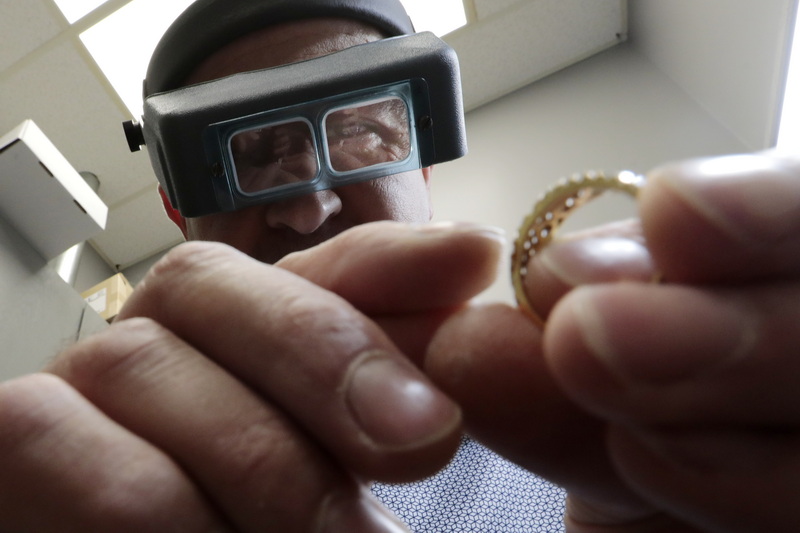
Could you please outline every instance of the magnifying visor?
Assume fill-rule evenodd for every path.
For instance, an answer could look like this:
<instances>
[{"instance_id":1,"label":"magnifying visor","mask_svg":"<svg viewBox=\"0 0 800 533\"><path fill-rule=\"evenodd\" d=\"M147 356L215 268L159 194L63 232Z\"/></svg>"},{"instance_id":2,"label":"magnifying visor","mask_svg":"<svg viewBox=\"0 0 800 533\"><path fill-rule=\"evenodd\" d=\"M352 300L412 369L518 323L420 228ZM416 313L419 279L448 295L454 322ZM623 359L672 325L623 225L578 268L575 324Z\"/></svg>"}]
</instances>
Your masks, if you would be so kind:
<instances>
[{"instance_id":1,"label":"magnifying visor","mask_svg":"<svg viewBox=\"0 0 800 533\"><path fill-rule=\"evenodd\" d=\"M156 174L172 205L188 218L250 206L418 169L463 156L467 152L457 59L453 50L430 32L376 41L299 63L235 75L146 97L142 123L126 122L125 128L132 151L146 144Z\"/></svg>"}]
</instances>

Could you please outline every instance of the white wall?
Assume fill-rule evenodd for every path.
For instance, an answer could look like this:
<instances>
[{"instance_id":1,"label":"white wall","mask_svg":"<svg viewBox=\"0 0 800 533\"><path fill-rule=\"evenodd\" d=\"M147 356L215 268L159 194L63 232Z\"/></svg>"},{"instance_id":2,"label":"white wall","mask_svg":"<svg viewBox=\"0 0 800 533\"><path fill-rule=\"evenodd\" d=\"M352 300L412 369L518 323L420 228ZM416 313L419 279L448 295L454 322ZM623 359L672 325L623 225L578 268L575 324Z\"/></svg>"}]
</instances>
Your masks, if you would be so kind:
<instances>
[{"instance_id":1,"label":"white wall","mask_svg":"<svg viewBox=\"0 0 800 533\"><path fill-rule=\"evenodd\" d=\"M83 249L74 285L75 290L80 294L115 274L115 270L110 267L88 243Z\"/></svg>"},{"instance_id":2,"label":"white wall","mask_svg":"<svg viewBox=\"0 0 800 533\"><path fill-rule=\"evenodd\" d=\"M38 371L59 352L77 340L104 328L107 324L83 300L75 290L61 279L24 237L2 218L0 218L0 304L0 340L2 344L0 351L0 382L25 374Z\"/></svg>"},{"instance_id":3,"label":"white wall","mask_svg":"<svg viewBox=\"0 0 800 533\"><path fill-rule=\"evenodd\" d=\"M559 177L592 169L611 171L626 169L642 172L665 161L689 157L744 151L745 146L659 70L628 44L623 44L531 85L509 96L471 112L467 117L467 130L470 154L461 160L441 165L435 169L432 190L436 220L467 220L502 227L513 240L521 219L530 211L538 195ZM587 223L623 218L634 213L633 204L620 197L617 201L596 200L604 212L588 217ZM482 299L511 301L512 293L505 264L498 280Z\"/></svg>"},{"instance_id":4,"label":"white wall","mask_svg":"<svg viewBox=\"0 0 800 533\"><path fill-rule=\"evenodd\" d=\"M781 106L797 0L631 0L629 4L629 23L632 41L662 71L681 86L713 116L734 133L745 145L754 150L774 145L777 135L779 110Z\"/></svg>"}]
</instances>

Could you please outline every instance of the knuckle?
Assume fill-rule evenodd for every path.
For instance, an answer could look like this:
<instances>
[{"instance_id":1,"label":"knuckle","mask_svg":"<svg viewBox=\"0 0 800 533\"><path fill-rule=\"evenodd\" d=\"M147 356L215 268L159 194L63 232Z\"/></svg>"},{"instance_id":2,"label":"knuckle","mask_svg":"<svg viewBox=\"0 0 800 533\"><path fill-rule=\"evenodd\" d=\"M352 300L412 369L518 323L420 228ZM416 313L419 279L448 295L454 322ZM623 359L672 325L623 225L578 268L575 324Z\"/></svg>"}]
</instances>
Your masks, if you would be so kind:
<instances>
[{"instance_id":1,"label":"knuckle","mask_svg":"<svg viewBox=\"0 0 800 533\"><path fill-rule=\"evenodd\" d=\"M93 384L112 377L116 374L128 372L138 366L152 366L154 356L171 352L178 341L168 330L154 320L144 317L137 317L116 322L110 327L58 355L48 370L64 379L82 391L91 390Z\"/></svg>"},{"instance_id":2,"label":"knuckle","mask_svg":"<svg viewBox=\"0 0 800 533\"><path fill-rule=\"evenodd\" d=\"M148 531L174 531L177 525L186 526L182 531L208 531L216 518L207 509L203 497L168 456L137 440L121 435L86 420L86 401L67 382L52 374L41 373L21 377L0 384L0 530L10 526L14 531L113 531L121 533ZM30 504L36 502L39 512L33 514Z\"/></svg>"},{"instance_id":3,"label":"knuckle","mask_svg":"<svg viewBox=\"0 0 800 533\"><path fill-rule=\"evenodd\" d=\"M232 489L245 493L256 486L260 486L265 476L273 476L275 472L293 461L288 461L288 456L294 455L301 447L297 442L290 439L284 433L283 438L277 436L281 433L274 428L275 421L271 420L266 422L250 424L239 431L232 431L217 437L215 445L231 451L223 457L226 462L224 470L228 476L226 482Z\"/></svg>"},{"instance_id":4,"label":"knuckle","mask_svg":"<svg viewBox=\"0 0 800 533\"><path fill-rule=\"evenodd\" d=\"M58 422L60 418L59 413L64 413L72 389L62 379L50 374L40 373L21 377L0 384L0 449L8 449L44 432Z\"/></svg>"},{"instance_id":5,"label":"knuckle","mask_svg":"<svg viewBox=\"0 0 800 533\"><path fill-rule=\"evenodd\" d=\"M142 283L145 286L159 283L163 280L180 280L186 278L188 273L218 265L223 262L229 262L233 256L241 254L227 245L215 242L197 241L189 241L173 248L153 266Z\"/></svg>"},{"instance_id":6,"label":"knuckle","mask_svg":"<svg viewBox=\"0 0 800 533\"><path fill-rule=\"evenodd\" d=\"M297 509L313 510L320 506L326 494L338 487L350 483L351 479L329 461L318 449L297 433L282 418L261 420L235 431L218 436L214 445L229 451L221 459L224 476L216 481L229 494L249 494L260 502L260 511L278 522L294 522L307 521L301 530L308 530L315 515L313 512L297 514ZM292 479L291 488L283 483L264 483L264 479ZM290 507L286 507L287 489L292 492Z\"/></svg>"},{"instance_id":7,"label":"knuckle","mask_svg":"<svg viewBox=\"0 0 800 533\"><path fill-rule=\"evenodd\" d=\"M284 331L294 339L298 340L312 332L315 339L325 338L332 342L344 340L351 337L365 328L363 317L346 302L330 294L317 291L293 292L287 296L280 306L282 316L277 317L283 322Z\"/></svg>"},{"instance_id":8,"label":"knuckle","mask_svg":"<svg viewBox=\"0 0 800 533\"><path fill-rule=\"evenodd\" d=\"M91 490L81 502L77 513L90 519L93 529L100 531L134 532L145 531L168 531L178 523L186 525L201 520L203 503L198 491L192 487L166 457L151 454L145 455L130 454L124 463L117 464L113 474L104 477L101 482L102 490ZM200 530L189 527L189 531Z\"/></svg>"},{"instance_id":9,"label":"knuckle","mask_svg":"<svg viewBox=\"0 0 800 533\"><path fill-rule=\"evenodd\" d=\"M215 287L222 278L219 273L228 273L246 256L228 245L212 242L191 241L177 246L171 250L152 267L142 281L138 284L134 293L120 312L118 320L123 320L133 316L167 317L171 309L178 305L189 305L203 296L203 287Z\"/></svg>"}]
</instances>

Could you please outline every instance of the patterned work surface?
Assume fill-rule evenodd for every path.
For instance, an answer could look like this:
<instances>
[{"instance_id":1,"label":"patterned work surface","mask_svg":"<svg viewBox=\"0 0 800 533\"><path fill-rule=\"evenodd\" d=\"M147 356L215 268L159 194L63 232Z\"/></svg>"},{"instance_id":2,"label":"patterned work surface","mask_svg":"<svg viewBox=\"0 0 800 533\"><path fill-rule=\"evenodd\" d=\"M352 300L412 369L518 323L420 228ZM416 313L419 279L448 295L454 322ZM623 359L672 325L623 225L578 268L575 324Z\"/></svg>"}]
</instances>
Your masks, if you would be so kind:
<instances>
[{"instance_id":1,"label":"patterned work surface","mask_svg":"<svg viewBox=\"0 0 800 533\"><path fill-rule=\"evenodd\" d=\"M376 483L373 487L373 493L416 533L558 533L564 531L563 523L565 491L503 459L471 439L465 438L457 455L447 468L434 477L416 483L395 485Z\"/></svg>"}]
</instances>

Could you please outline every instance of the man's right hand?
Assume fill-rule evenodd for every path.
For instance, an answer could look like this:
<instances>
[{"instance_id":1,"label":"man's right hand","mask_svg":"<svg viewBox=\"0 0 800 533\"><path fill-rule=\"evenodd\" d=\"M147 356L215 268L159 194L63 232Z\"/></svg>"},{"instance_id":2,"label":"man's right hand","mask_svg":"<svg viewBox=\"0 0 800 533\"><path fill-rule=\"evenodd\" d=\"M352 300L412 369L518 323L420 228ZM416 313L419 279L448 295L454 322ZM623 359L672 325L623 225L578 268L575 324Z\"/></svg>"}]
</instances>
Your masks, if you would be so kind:
<instances>
[{"instance_id":1,"label":"man's right hand","mask_svg":"<svg viewBox=\"0 0 800 533\"><path fill-rule=\"evenodd\" d=\"M288 256L279 267L263 265L224 245L194 242L176 248L151 271L110 328L66 350L48 367L48 373L26 376L0 386L0 530L20 532L263 531L396 531L403 528L369 496L362 480L406 481L432 474L447 463L460 439L460 411L414 366L438 325L493 280L500 246L498 239L478 227L409 227L389 222L358 227L316 248Z\"/></svg>"}]
</instances>

